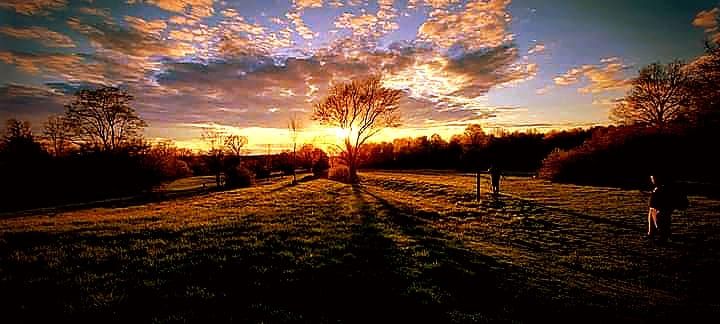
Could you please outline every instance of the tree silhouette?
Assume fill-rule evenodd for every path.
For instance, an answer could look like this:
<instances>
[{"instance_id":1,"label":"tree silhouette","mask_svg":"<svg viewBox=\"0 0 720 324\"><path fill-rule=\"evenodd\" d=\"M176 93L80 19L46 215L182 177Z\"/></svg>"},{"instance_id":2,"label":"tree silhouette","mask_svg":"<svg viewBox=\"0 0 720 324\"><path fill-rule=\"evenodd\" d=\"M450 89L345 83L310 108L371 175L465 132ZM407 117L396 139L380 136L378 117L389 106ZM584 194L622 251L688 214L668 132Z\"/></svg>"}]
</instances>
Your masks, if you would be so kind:
<instances>
[{"instance_id":1,"label":"tree silhouette","mask_svg":"<svg viewBox=\"0 0 720 324\"><path fill-rule=\"evenodd\" d=\"M224 143L226 147L235 157L239 159L241 155L243 147L248 144L248 139L246 136L234 135L229 135L224 138Z\"/></svg>"},{"instance_id":2,"label":"tree silhouette","mask_svg":"<svg viewBox=\"0 0 720 324\"><path fill-rule=\"evenodd\" d=\"M682 62L677 61L664 65L653 63L640 70L639 76L632 80L632 88L624 99L620 101L612 111L612 119L625 124L639 124L662 129L672 122L689 119L691 111L690 99L688 89L688 83L689 79Z\"/></svg>"},{"instance_id":3,"label":"tree silhouette","mask_svg":"<svg viewBox=\"0 0 720 324\"><path fill-rule=\"evenodd\" d=\"M6 129L3 135L2 139L3 143L7 145L9 143L16 141L33 141L33 135L31 130L30 123L26 121L21 121L13 118L6 120Z\"/></svg>"},{"instance_id":4,"label":"tree silhouette","mask_svg":"<svg viewBox=\"0 0 720 324\"><path fill-rule=\"evenodd\" d=\"M54 156L57 157L62 156L67 149L70 143L72 134L72 128L67 119L62 116L50 116L43 126L43 136L47 142Z\"/></svg>"},{"instance_id":5,"label":"tree silhouette","mask_svg":"<svg viewBox=\"0 0 720 324\"><path fill-rule=\"evenodd\" d=\"M691 78L690 91L693 106L697 109L698 117L696 118L700 125L709 128L720 125L720 45L706 44L706 54L699 57L689 64L688 69Z\"/></svg>"},{"instance_id":6,"label":"tree silhouette","mask_svg":"<svg viewBox=\"0 0 720 324\"><path fill-rule=\"evenodd\" d=\"M341 157L349 168L351 182L357 182L357 169L359 161L359 149L368 139L387 127L394 127L399 125L399 110L398 104L402 91L383 87L380 76L372 76L368 78L336 85L330 89L329 94L319 102L315 104L312 118L324 125L337 127L343 130L345 134Z\"/></svg>"},{"instance_id":7,"label":"tree silhouette","mask_svg":"<svg viewBox=\"0 0 720 324\"><path fill-rule=\"evenodd\" d=\"M130 106L133 97L125 91L114 87L103 87L95 90L81 90L75 93L75 99L66 106L65 117L71 128L75 142L83 146L88 146L101 151L114 151L122 148L128 144L140 139L142 130L147 125Z\"/></svg>"},{"instance_id":8,"label":"tree silhouette","mask_svg":"<svg viewBox=\"0 0 720 324\"><path fill-rule=\"evenodd\" d=\"M35 138L32 133L30 123L26 121L22 121L10 118L6 122L6 128L4 133L0 139L0 153L8 158L20 160L38 156L43 151L39 143L35 141Z\"/></svg>"},{"instance_id":9,"label":"tree silhouette","mask_svg":"<svg viewBox=\"0 0 720 324\"><path fill-rule=\"evenodd\" d=\"M464 137L464 144L468 145L474 148L478 147L487 143L487 137L481 125L477 124L472 124L467 126L463 133Z\"/></svg>"}]
</instances>

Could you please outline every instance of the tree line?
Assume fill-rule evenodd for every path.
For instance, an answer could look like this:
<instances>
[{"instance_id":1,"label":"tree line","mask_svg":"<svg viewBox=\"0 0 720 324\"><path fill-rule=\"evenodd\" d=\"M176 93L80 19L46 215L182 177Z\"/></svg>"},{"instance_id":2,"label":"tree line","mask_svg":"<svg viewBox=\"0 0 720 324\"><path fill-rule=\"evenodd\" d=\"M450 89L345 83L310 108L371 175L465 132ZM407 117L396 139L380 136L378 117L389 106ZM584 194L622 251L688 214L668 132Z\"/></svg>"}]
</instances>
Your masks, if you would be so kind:
<instances>
[{"instance_id":1,"label":"tree line","mask_svg":"<svg viewBox=\"0 0 720 324\"><path fill-rule=\"evenodd\" d=\"M187 163L179 159L184 153L169 142L152 144L143 138L142 131L147 125L130 105L134 98L127 91L113 87L103 87L96 89L86 89L78 91L66 106L63 114L49 117L44 124L40 134L33 133L29 122L12 119L7 120L0 142L0 173L3 203L0 209L7 210L89 200L129 194L143 191L162 181L185 176L191 173Z\"/></svg>"},{"instance_id":2,"label":"tree line","mask_svg":"<svg viewBox=\"0 0 720 324\"><path fill-rule=\"evenodd\" d=\"M329 156L320 149L305 143L291 152L262 156L242 157L243 148L247 143L247 137L206 129L201 136L209 148L199 153L176 147L172 141L149 142L142 133L147 124L132 107L133 96L123 89L112 87L102 87L95 89L84 89L77 92L66 106L63 114L49 117L38 134L34 133L29 122L15 119L8 119L0 138L0 198L0 210L14 210L148 193L152 188L165 181L195 175L214 175L218 189L251 185L255 180L269 177L273 171L292 175L297 168L304 168L319 175L326 173L329 166Z\"/></svg>"},{"instance_id":3,"label":"tree line","mask_svg":"<svg viewBox=\"0 0 720 324\"><path fill-rule=\"evenodd\" d=\"M665 64L655 63L643 67L630 83L631 88L610 112L610 117L617 122L617 126L605 127L594 132L588 140L576 148L556 150L545 159L540 170L541 176L556 181L592 184L636 186L647 182L647 176L652 173L660 173L679 180L720 184L720 159L714 151L720 137L717 129L720 124L720 46L707 44L705 53L689 62L676 61Z\"/></svg>"}]
</instances>

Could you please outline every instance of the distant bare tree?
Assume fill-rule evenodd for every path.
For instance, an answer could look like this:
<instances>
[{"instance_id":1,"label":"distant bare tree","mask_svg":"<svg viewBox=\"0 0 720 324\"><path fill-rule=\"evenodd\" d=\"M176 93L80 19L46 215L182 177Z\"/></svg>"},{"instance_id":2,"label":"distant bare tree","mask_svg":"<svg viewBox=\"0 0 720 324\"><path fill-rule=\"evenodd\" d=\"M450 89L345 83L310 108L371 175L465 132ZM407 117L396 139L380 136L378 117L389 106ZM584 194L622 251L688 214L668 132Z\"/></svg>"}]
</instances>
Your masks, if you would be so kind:
<instances>
[{"instance_id":1,"label":"distant bare tree","mask_svg":"<svg viewBox=\"0 0 720 324\"><path fill-rule=\"evenodd\" d=\"M204 128L201 135L203 140L208 148L207 159L208 167L215 176L217 188L222 186L222 181L221 174L223 170L224 146L225 145L224 134L212 128Z\"/></svg>"},{"instance_id":2,"label":"distant bare tree","mask_svg":"<svg viewBox=\"0 0 720 324\"><path fill-rule=\"evenodd\" d=\"M89 146L102 151L114 151L141 138L143 128L148 125L141 119L130 105L133 97L125 91L114 87L104 87L93 90L81 90L75 93L74 101L66 105L65 117L73 131L76 143L85 146Z\"/></svg>"},{"instance_id":3,"label":"distant bare tree","mask_svg":"<svg viewBox=\"0 0 720 324\"><path fill-rule=\"evenodd\" d=\"M689 79L682 62L676 61L665 65L654 63L649 65L640 70L639 75L631 81L632 87L626 97L617 104L612 111L612 119L625 124L639 124L662 129L672 122L691 118L691 109L689 93L687 87Z\"/></svg>"},{"instance_id":4,"label":"distant bare tree","mask_svg":"<svg viewBox=\"0 0 720 324\"><path fill-rule=\"evenodd\" d=\"M464 137L463 143L475 148L487 143L487 136L484 131L481 125L477 124L472 124L467 126L463 133Z\"/></svg>"},{"instance_id":5,"label":"distant bare tree","mask_svg":"<svg viewBox=\"0 0 720 324\"><path fill-rule=\"evenodd\" d=\"M63 155L71 142L72 132L72 127L64 117L55 115L56 116L50 116L44 125L43 130L44 137L50 147L53 155L57 157Z\"/></svg>"},{"instance_id":6,"label":"distant bare tree","mask_svg":"<svg viewBox=\"0 0 720 324\"><path fill-rule=\"evenodd\" d=\"M234 135L229 135L224 138L224 143L229 152L233 154L236 158L240 158L242 152L242 148L248 143L248 139L246 136Z\"/></svg>"},{"instance_id":7,"label":"distant bare tree","mask_svg":"<svg viewBox=\"0 0 720 324\"><path fill-rule=\"evenodd\" d=\"M31 129L30 123L27 121L23 121L12 118L6 121L6 127L4 135L3 133L2 141L6 143L16 140L33 140L33 135Z\"/></svg>"},{"instance_id":8,"label":"distant bare tree","mask_svg":"<svg viewBox=\"0 0 720 324\"><path fill-rule=\"evenodd\" d=\"M383 87L380 76L373 76L366 79L352 81L348 83L336 85L330 89L329 94L319 102L315 104L312 118L325 125L341 128L346 134L342 151L341 157L347 165L350 172L350 181L357 182L357 170L359 162L359 149L368 139L387 127L394 127L399 125L399 109L398 105L402 91Z\"/></svg>"},{"instance_id":9,"label":"distant bare tree","mask_svg":"<svg viewBox=\"0 0 720 324\"><path fill-rule=\"evenodd\" d=\"M288 129L290 133L290 137L293 145L293 153L292 162L293 172L292 170L293 178L293 184L297 183L296 175L297 161L297 142L299 134L303 127L302 123L296 115L290 117L288 124Z\"/></svg>"}]
</instances>

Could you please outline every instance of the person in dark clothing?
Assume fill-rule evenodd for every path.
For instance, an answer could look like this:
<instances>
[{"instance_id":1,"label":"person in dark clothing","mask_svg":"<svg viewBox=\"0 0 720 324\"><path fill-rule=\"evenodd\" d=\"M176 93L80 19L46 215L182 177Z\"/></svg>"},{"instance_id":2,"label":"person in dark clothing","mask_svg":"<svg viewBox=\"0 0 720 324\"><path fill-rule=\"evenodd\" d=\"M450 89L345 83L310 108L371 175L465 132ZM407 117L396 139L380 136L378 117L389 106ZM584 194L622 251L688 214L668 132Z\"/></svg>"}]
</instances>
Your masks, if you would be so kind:
<instances>
[{"instance_id":1,"label":"person in dark clothing","mask_svg":"<svg viewBox=\"0 0 720 324\"><path fill-rule=\"evenodd\" d=\"M678 208L682 209L687 208L687 197L678 190L668 178L656 174L649 177L652 183L655 187L652 192L649 200L648 223L648 237L653 238L657 235L662 242L666 241L670 238L671 230L671 220L673 211Z\"/></svg>"},{"instance_id":2,"label":"person in dark clothing","mask_svg":"<svg viewBox=\"0 0 720 324\"><path fill-rule=\"evenodd\" d=\"M500 181L502 174L502 172L500 168L494 165L493 164L488 171L490 173L492 190L493 194L499 194L500 188Z\"/></svg>"}]
</instances>

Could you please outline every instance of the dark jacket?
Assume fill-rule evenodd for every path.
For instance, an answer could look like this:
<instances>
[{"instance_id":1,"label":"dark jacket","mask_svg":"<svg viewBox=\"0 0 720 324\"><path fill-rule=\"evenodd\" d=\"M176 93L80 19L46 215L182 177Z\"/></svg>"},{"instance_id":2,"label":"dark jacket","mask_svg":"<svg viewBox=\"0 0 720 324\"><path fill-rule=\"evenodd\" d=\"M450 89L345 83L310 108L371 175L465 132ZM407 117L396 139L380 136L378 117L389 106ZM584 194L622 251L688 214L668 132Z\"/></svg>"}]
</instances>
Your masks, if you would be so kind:
<instances>
[{"instance_id":1,"label":"dark jacket","mask_svg":"<svg viewBox=\"0 0 720 324\"><path fill-rule=\"evenodd\" d=\"M683 209L687 208L687 196L674 186L661 185L656 187L651 194L649 202L649 207L657 209L662 212L671 212L676 209Z\"/></svg>"}]
</instances>

